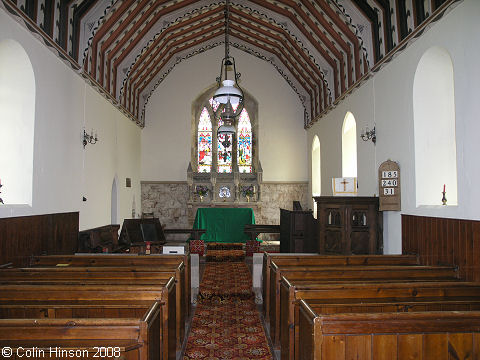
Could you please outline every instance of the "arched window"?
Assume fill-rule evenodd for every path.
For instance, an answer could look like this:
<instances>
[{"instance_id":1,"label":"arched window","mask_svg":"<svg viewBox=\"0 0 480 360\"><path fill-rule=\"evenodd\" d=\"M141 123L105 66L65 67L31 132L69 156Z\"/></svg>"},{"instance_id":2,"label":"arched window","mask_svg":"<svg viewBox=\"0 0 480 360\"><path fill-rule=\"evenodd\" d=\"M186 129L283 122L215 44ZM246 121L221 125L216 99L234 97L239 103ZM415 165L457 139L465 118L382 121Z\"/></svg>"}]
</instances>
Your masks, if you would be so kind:
<instances>
[{"instance_id":1,"label":"arched window","mask_svg":"<svg viewBox=\"0 0 480 360\"><path fill-rule=\"evenodd\" d=\"M198 141L197 145L198 159L198 172L210 172L212 164L212 125L209 113L206 107L204 107L201 113L198 125L197 137Z\"/></svg>"},{"instance_id":2,"label":"arched window","mask_svg":"<svg viewBox=\"0 0 480 360\"><path fill-rule=\"evenodd\" d=\"M311 167L312 175L311 181L312 191L312 196L321 196L321 169L320 165L321 161L320 152L320 143L319 139L317 135L315 135L313 140L312 147L312 169ZM317 218L316 203L314 200L314 217Z\"/></svg>"},{"instance_id":3,"label":"arched window","mask_svg":"<svg viewBox=\"0 0 480 360\"><path fill-rule=\"evenodd\" d=\"M357 153L356 130L356 122L354 117L351 112L347 112L344 121L342 129L342 177L357 177Z\"/></svg>"},{"instance_id":4,"label":"arched window","mask_svg":"<svg viewBox=\"0 0 480 360\"><path fill-rule=\"evenodd\" d=\"M438 47L433 47L426 52L420 60L415 74L413 91L415 162L416 198L416 205L441 205L442 191L445 184L447 205L457 205L457 177L455 119L454 86L454 74L452 61L449 54L445 49Z\"/></svg>"},{"instance_id":5,"label":"arched window","mask_svg":"<svg viewBox=\"0 0 480 360\"><path fill-rule=\"evenodd\" d=\"M237 158L238 162L239 172L244 173L252 173L252 129L250 120L247 110L243 109L239 117L237 129Z\"/></svg>"},{"instance_id":6,"label":"arched window","mask_svg":"<svg viewBox=\"0 0 480 360\"><path fill-rule=\"evenodd\" d=\"M218 134L218 128L223 124L222 120L218 120L217 124L212 125L211 114L218 108L219 104L210 97L208 101L200 102L201 106L201 111L198 120L196 132L196 136L197 142L196 151L197 171L210 173L215 168L217 173L231 173L235 170L241 173L253 173L255 164L254 159L255 155L254 142L254 134L253 127L249 113L246 106L241 112L236 122L236 132L235 136ZM233 168L236 163L236 169Z\"/></svg>"},{"instance_id":7,"label":"arched window","mask_svg":"<svg viewBox=\"0 0 480 360\"><path fill-rule=\"evenodd\" d=\"M2 186L2 198L5 204L25 204L32 205L33 162L34 129L35 107L35 79L32 65L26 52L18 42L8 39L0 42L0 126L2 137L0 143L0 179Z\"/></svg>"}]
</instances>

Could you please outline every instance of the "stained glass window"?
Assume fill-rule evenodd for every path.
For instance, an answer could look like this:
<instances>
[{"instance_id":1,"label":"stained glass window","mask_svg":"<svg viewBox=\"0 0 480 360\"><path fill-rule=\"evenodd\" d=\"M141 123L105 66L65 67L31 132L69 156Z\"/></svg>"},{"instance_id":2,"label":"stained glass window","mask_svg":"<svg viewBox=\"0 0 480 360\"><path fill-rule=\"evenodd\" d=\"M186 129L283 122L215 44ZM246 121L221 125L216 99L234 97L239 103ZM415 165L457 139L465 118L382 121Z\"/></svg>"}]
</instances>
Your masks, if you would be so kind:
<instances>
[{"instance_id":1,"label":"stained glass window","mask_svg":"<svg viewBox=\"0 0 480 360\"><path fill-rule=\"evenodd\" d=\"M218 135L217 160L217 173L232 173L232 158L233 142L233 138L231 134L227 135ZM223 126L223 121L220 119L218 122L218 127Z\"/></svg>"},{"instance_id":2,"label":"stained glass window","mask_svg":"<svg viewBox=\"0 0 480 360\"><path fill-rule=\"evenodd\" d=\"M198 172L210 172L212 164L212 125L209 114L207 108L203 108L200 117L198 125Z\"/></svg>"},{"instance_id":3,"label":"stained glass window","mask_svg":"<svg viewBox=\"0 0 480 360\"><path fill-rule=\"evenodd\" d=\"M220 104L220 103L215 100L212 98L210 98L209 102L211 106L213 109L213 111L216 111Z\"/></svg>"},{"instance_id":4,"label":"stained glass window","mask_svg":"<svg viewBox=\"0 0 480 360\"><path fill-rule=\"evenodd\" d=\"M209 99L209 102L214 112L217 110L220 104L219 102L213 99L213 97ZM235 112L239 104L238 103L234 105L231 106Z\"/></svg>"},{"instance_id":5,"label":"stained glass window","mask_svg":"<svg viewBox=\"0 0 480 360\"><path fill-rule=\"evenodd\" d=\"M247 110L243 109L239 116L237 132L238 136L237 159L240 173L252 173L252 132L250 119Z\"/></svg>"}]
</instances>

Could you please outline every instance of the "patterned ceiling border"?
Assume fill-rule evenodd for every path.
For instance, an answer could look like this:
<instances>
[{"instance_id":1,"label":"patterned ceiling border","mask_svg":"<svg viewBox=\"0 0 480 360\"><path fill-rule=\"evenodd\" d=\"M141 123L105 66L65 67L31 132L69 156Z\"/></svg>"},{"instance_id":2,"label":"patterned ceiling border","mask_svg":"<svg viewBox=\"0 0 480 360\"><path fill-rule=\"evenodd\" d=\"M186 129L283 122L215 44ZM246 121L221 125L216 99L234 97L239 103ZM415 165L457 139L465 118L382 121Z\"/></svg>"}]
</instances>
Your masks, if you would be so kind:
<instances>
[{"instance_id":1,"label":"patterned ceiling border","mask_svg":"<svg viewBox=\"0 0 480 360\"><path fill-rule=\"evenodd\" d=\"M167 30L172 26L176 24L181 20L185 18L190 17L195 13L202 12L206 9L209 9L217 7L224 3L224 1L221 2L213 3L212 4L203 6L199 8L186 13L176 18L168 24L164 24L160 31L156 33L152 39L150 39L140 51L128 68L127 72L125 73L125 77L122 83L119 94L120 100L123 95L125 88L126 82L127 82L132 69L139 59L147 52L149 48L163 32Z\"/></svg>"},{"instance_id":2,"label":"patterned ceiling border","mask_svg":"<svg viewBox=\"0 0 480 360\"><path fill-rule=\"evenodd\" d=\"M371 67L368 52L364 44L364 41L360 34L362 34L361 33L358 28L354 23L352 18L347 12L343 5L337 0L328 0L333 2L335 6L339 7L338 8L344 16L346 20L345 20L350 26L352 28L355 30L355 35L359 41L360 46L363 52L363 54L367 63L367 68L370 69Z\"/></svg>"},{"instance_id":3,"label":"patterned ceiling border","mask_svg":"<svg viewBox=\"0 0 480 360\"><path fill-rule=\"evenodd\" d=\"M82 63L81 62L82 69L85 65L85 61L88 57L88 52L95 36L101 24L109 13L120 0L110 0L110 4L106 7L103 14L95 23L91 31L91 34L87 41L87 44L82 53L83 54Z\"/></svg>"},{"instance_id":4,"label":"patterned ceiling border","mask_svg":"<svg viewBox=\"0 0 480 360\"><path fill-rule=\"evenodd\" d=\"M401 54L404 50L424 33L429 30L432 26L464 0L448 0L435 10L435 11L431 16L427 17L423 23L421 24L388 53L378 62L374 66L373 68L354 84L354 85L338 98L336 99L330 107L326 109L309 123L305 126L305 130L309 128L336 107L340 102L351 94L365 83L369 79L386 66L396 57Z\"/></svg>"}]
</instances>

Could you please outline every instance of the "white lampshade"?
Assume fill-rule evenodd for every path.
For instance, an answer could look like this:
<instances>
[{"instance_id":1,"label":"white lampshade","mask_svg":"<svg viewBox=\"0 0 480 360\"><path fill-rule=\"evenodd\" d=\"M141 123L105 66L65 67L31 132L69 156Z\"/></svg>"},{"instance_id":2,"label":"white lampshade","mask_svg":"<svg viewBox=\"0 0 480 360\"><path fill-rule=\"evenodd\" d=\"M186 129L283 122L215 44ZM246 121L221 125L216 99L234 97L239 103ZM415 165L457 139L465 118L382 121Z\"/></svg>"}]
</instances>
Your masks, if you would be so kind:
<instances>
[{"instance_id":1,"label":"white lampshade","mask_svg":"<svg viewBox=\"0 0 480 360\"><path fill-rule=\"evenodd\" d=\"M222 104L226 104L229 99L232 106L237 105L242 97L242 93L239 89L234 86L235 82L232 80L223 80L223 86L216 90L214 94L213 99Z\"/></svg>"}]
</instances>

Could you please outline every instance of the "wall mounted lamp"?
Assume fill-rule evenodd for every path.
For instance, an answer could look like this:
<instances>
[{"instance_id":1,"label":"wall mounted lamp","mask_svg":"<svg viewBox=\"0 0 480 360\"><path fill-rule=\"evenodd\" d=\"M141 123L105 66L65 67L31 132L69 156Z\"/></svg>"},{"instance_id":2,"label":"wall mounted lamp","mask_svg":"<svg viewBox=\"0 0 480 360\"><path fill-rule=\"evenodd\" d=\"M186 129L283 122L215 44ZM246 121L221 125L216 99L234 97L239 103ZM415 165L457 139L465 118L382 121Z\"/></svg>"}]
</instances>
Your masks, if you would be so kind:
<instances>
[{"instance_id":1,"label":"wall mounted lamp","mask_svg":"<svg viewBox=\"0 0 480 360\"><path fill-rule=\"evenodd\" d=\"M371 140L375 145L376 143L376 134L375 125L374 127L371 131L367 126L365 130L362 130L362 132L360 136L364 142L365 141Z\"/></svg>"},{"instance_id":2,"label":"wall mounted lamp","mask_svg":"<svg viewBox=\"0 0 480 360\"><path fill-rule=\"evenodd\" d=\"M97 143L98 139L97 134L96 132L94 137L93 132L93 128L90 135L84 130L83 139L83 147L85 148L87 144L93 144Z\"/></svg>"}]
</instances>

